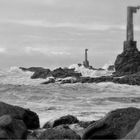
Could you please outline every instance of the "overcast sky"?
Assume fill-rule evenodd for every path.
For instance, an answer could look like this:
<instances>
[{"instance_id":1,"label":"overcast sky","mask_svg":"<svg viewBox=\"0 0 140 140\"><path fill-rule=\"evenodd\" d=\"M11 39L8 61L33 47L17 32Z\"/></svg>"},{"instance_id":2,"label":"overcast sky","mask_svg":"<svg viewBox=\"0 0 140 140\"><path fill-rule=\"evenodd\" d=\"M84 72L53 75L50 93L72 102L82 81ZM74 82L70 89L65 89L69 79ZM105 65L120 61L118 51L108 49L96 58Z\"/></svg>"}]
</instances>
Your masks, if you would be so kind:
<instances>
[{"instance_id":1,"label":"overcast sky","mask_svg":"<svg viewBox=\"0 0 140 140\"><path fill-rule=\"evenodd\" d=\"M0 0L0 67L19 66L26 66L24 67L37 66L51 67L62 66L68 66L74 63L82 63L84 56L84 49L87 48L89 49L89 58L90 64L96 67L100 67L107 63L111 62L113 63L118 53L121 53L123 48L123 42L126 38L126 7L130 5L135 6L140 5L140 0ZM135 38L138 42L139 50L140 48L140 10L135 16Z\"/></svg>"}]
</instances>

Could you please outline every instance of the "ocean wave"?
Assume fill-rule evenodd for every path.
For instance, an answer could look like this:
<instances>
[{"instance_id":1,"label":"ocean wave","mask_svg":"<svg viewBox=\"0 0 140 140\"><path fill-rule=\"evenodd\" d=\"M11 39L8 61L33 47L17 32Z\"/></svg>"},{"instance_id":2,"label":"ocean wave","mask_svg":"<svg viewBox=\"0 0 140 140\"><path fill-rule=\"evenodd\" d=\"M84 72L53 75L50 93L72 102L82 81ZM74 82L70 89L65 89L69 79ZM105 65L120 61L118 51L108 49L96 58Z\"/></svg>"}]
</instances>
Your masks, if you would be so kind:
<instances>
[{"instance_id":1,"label":"ocean wave","mask_svg":"<svg viewBox=\"0 0 140 140\"><path fill-rule=\"evenodd\" d=\"M30 71L25 72L18 68L19 67L13 66L15 67L10 67L10 69L5 69L0 71L0 84L6 84L21 85L37 85L45 81L45 79L34 79L34 80L30 78L32 76L33 72L28 72Z\"/></svg>"},{"instance_id":2,"label":"ocean wave","mask_svg":"<svg viewBox=\"0 0 140 140\"><path fill-rule=\"evenodd\" d=\"M72 69L72 68L76 69L74 70L82 74L82 76L87 77L94 77L107 76L112 74L112 71L108 71L107 69L101 70L95 70L86 68L82 65L83 66L79 66L78 64L74 64L68 67Z\"/></svg>"}]
</instances>

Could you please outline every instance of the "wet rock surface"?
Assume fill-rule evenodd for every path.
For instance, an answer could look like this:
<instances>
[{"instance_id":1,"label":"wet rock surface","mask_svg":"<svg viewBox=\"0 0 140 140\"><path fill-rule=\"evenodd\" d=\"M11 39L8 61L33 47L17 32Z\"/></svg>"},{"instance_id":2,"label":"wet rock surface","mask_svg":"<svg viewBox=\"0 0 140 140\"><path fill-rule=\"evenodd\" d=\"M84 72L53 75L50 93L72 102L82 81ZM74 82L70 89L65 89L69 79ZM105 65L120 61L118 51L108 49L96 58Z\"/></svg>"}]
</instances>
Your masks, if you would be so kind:
<instances>
[{"instance_id":1,"label":"wet rock surface","mask_svg":"<svg viewBox=\"0 0 140 140\"><path fill-rule=\"evenodd\" d=\"M49 128L54 127L61 125L68 124L75 124L79 122L79 121L75 116L69 115L65 115L67 116L63 116L57 119L52 122L48 122L42 127L44 128L48 128L51 127Z\"/></svg>"},{"instance_id":2,"label":"wet rock surface","mask_svg":"<svg viewBox=\"0 0 140 140\"><path fill-rule=\"evenodd\" d=\"M12 118L10 115L4 115L0 117L0 139L26 139L27 131L27 129L23 121L21 120Z\"/></svg>"},{"instance_id":3,"label":"wet rock surface","mask_svg":"<svg viewBox=\"0 0 140 140\"><path fill-rule=\"evenodd\" d=\"M63 140L68 139L72 139L77 140L82 138L74 131L67 126L65 125L61 125L53 128L47 129L39 136L39 139L46 139L50 140L55 139L55 140L59 139Z\"/></svg>"},{"instance_id":4,"label":"wet rock surface","mask_svg":"<svg viewBox=\"0 0 140 140\"><path fill-rule=\"evenodd\" d=\"M134 128L136 124L140 119L140 109L134 108L125 108L123 109L119 109L112 111L109 113L108 113L106 117L98 121L97 121L91 125L86 129L84 134L82 138L83 140L86 139L119 139L123 138Z\"/></svg>"},{"instance_id":5,"label":"wet rock surface","mask_svg":"<svg viewBox=\"0 0 140 140\"><path fill-rule=\"evenodd\" d=\"M40 124L39 123L39 118L37 114L36 113L31 111L32 110L22 108L17 106L10 105L3 102L0 102L0 117L4 115L9 115L14 118L17 119L22 120L25 124L28 129L35 129L39 128Z\"/></svg>"},{"instance_id":6,"label":"wet rock surface","mask_svg":"<svg viewBox=\"0 0 140 140\"><path fill-rule=\"evenodd\" d=\"M43 128L36 127L36 129L31 129L31 125L29 128L26 121L30 121L28 119L24 118L24 109L20 107L16 106L9 105L4 103L0 103L0 135L0 139L32 139L37 140L44 139L49 140L53 139L57 140L60 139L64 140L67 139L71 139L75 140L80 139L86 140L87 139L91 140L92 139L139 139L140 137L139 133L140 129L140 109L132 107L127 108L117 109L108 113L105 117L99 120L95 121L79 121L75 116L69 115L63 116L57 119L52 122L47 122L44 126ZM38 117L30 122L34 121L38 121ZM28 115L32 116L32 112L31 115L28 111ZM4 107L2 111L1 107Z\"/></svg>"}]
</instances>

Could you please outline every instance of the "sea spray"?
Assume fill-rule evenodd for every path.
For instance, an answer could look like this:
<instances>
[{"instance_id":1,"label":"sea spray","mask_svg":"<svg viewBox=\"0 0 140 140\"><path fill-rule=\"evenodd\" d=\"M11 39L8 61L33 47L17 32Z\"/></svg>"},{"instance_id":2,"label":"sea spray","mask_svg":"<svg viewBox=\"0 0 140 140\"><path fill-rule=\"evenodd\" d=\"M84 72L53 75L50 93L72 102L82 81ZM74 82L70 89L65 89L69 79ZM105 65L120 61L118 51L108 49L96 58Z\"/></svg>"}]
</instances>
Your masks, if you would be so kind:
<instances>
[{"instance_id":1,"label":"sea spray","mask_svg":"<svg viewBox=\"0 0 140 140\"><path fill-rule=\"evenodd\" d=\"M74 70L82 74L83 77L94 77L107 76L112 74L112 71L108 71L107 69L96 70L85 68L83 65L79 66L78 64L74 64L68 67L72 69L72 68L76 69Z\"/></svg>"}]
</instances>

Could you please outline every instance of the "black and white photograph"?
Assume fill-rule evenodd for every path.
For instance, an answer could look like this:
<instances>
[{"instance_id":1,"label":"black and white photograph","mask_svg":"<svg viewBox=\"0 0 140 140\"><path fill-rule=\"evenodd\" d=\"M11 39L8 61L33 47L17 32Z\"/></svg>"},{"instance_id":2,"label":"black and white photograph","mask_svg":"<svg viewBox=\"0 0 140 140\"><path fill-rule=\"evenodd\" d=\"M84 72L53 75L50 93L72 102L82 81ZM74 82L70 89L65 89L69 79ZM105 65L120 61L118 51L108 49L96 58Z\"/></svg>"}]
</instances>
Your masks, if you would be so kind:
<instances>
[{"instance_id":1,"label":"black and white photograph","mask_svg":"<svg viewBox=\"0 0 140 140\"><path fill-rule=\"evenodd\" d=\"M140 140L140 0L0 0L0 139L15 140L106 140Z\"/></svg>"}]
</instances>

